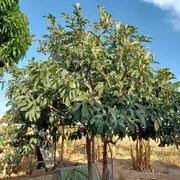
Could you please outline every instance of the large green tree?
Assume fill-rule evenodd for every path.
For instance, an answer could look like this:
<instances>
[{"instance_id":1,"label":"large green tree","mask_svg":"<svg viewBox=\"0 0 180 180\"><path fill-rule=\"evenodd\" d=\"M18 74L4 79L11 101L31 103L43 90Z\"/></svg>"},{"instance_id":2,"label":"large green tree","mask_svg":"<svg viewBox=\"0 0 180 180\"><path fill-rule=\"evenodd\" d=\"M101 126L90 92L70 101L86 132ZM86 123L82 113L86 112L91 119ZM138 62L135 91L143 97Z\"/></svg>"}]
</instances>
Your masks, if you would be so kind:
<instances>
[{"instance_id":1,"label":"large green tree","mask_svg":"<svg viewBox=\"0 0 180 180\"><path fill-rule=\"evenodd\" d=\"M27 50L31 44L31 38L29 30L29 26L27 17L20 11L19 2L19 0L0 0L0 66L1 74L3 68L18 62L25 54Z\"/></svg>"},{"instance_id":2,"label":"large green tree","mask_svg":"<svg viewBox=\"0 0 180 180\"><path fill-rule=\"evenodd\" d=\"M9 130L9 137L13 136L19 144L16 149L21 149L21 154L27 151L27 146L30 150L32 144L37 143L32 135L27 142L28 127L33 127L36 133L40 128L45 128L53 138L58 130L59 125L64 124L75 125L80 122L79 130L75 132L74 136L80 138L82 135L86 137L88 158L88 167L89 179L92 179L91 158L91 141L95 135L100 135L104 143L103 166L103 179L106 180L107 176L106 168L107 164L107 143L115 143L118 139L122 138L127 134L133 137L138 136L142 138L150 137L154 139L160 139L162 143L167 144L167 137L171 139L172 143L178 143L179 133L178 127L179 125L179 93L175 91L170 81L175 76L167 69L153 69L151 65L154 63L154 58L144 44L150 41L149 37L138 34L137 28L117 22L101 7L99 7L101 13L99 21L94 23L90 24L89 20L83 18L81 9L78 3L75 7L73 16L68 15L63 13L62 17L66 20L66 27L56 24L56 18L50 14L46 18L50 21L50 25L46 28L50 31L48 35L44 35L44 39L40 41L40 47L38 51L49 55L49 60L36 62L32 61L27 67L20 69L16 68L12 69L11 73L13 77L9 84L7 95L11 109L7 114L9 118ZM13 132L14 124L21 124L25 129L23 133L20 131ZM169 128L171 123L174 128ZM115 142L113 137L116 137Z\"/></svg>"}]
</instances>

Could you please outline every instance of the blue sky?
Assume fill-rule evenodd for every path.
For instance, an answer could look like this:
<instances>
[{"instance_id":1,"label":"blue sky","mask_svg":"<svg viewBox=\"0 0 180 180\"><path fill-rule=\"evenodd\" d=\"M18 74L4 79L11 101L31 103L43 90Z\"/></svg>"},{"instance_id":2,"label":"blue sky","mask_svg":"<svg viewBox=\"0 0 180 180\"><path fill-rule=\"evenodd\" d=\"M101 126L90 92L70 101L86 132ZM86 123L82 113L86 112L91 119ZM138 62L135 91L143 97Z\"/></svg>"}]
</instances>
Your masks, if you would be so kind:
<instances>
[{"instance_id":1,"label":"blue sky","mask_svg":"<svg viewBox=\"0 0 180 180\"><path fill-rule=\"evenodd\" d=\"M84 16L92 21L98 20L99 14L97 7L99 5L104 6L107 11L117 20L124 24L129 24L134 26L138 28L140 34L148 35L152 37L152 43L146 45L151 48L150 49L155 55L155 61L157 61L161 64L157 67L164 67L169 68L176 76L178 81L180 78L180 59L179 61L180 53L180 0L22 0L20 4L21 10L27 15L29 19L30 29L32 34L36 34L36 39L40 39L44 33L46 35L46 27L48 23L46 19L41 17L50 13L54 15L58 18L58 22L63 25L64 22L60 19L61 12L72 13L73 9L73 4L79 3L82 8ZM21 66L26 65L31 57L35 57L37 60L44 59L44 57L36 52L36 48L38 47L38 44L34 43L29 49L25 58L18 64ZM2 116L6 109L5 105L7 101L5 98L4 91L0 91L0 116Z\"/></svg>"}]
</instances>

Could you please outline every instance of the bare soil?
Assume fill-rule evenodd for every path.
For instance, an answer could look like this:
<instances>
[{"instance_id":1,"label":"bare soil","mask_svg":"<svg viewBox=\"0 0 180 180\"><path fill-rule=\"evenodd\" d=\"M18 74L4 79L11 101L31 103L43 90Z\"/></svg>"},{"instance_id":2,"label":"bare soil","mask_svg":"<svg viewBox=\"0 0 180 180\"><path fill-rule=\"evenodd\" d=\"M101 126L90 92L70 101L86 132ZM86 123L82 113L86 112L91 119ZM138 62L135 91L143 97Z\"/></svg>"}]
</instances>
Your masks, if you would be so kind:
<instances>
[{"instance_id":1,"label":"bare soil","mask_svg":"<svg viewBox=\"0 0 180 180\"><path fill-rule=\"evenodd\" d=\"M114 180L180 180L180 168L172 165L169 165L158 162L157 161L153 163L154 172L148 171L140 172L133 170L132 161L129 159L115 159L114 162ZM102 164L99 162L96 163L100 174L101 174L102 170ZM110 167L110 163L109 166L109 170L111 171Z\"/></svg>"},{"instance_id":2,"label":"bare soil","mask_svg":"<svg viewBox=\"0 0 180 180\"><path fill-rule=\"evenodd\" d=\"M153 171L149 170L141 172L140 172L133 170L132 162L130 154L130 150L129 141L128 139L124 139L124 140L119 142L113 150L114 154L113 157L115 157L114 160L114 180L180 180L180 150L178 150L174 147L169 147L159 148L156 143L152 143L152 155L151 157L153 164L152 163ZM77 140L76 145L78 145L78 148L74 148L74 150L70 153L66 153L68 154L64 157L68 160L62 164L61 162L58 166L70 166L80 164L87 164L87 159L86 161L87 156L85 155L84 146L81 140L79 143ZM30 175L28 174L22 176L19 174L13 174L17 176L13 178L0 178L1 179L21 180L24 179L40 176L47 174L54 173L54 171L49 172L45 172L44 168L39 170L34 170ZM100 162L96 162L97 167L100 175L101 175L102 171L102 163ZM109 163L108 167L111 172L111 164ZM57 157L59 157L59 154L57 150ZM57 169L61 167L57 167L56 171ZM69 148L69 146L66 147ZM79 146L81 145L82 147Z\"/></svg>"},{"instance_id":3,"label":"bare soil","mask_svg":"<svg viewBox=\"0 0 180 180\"><path fill-rule=\"evenodd\" d=\"M114 180L180 180L180 168L176 166L158 162L159 161L155 161L153 164L154 172L148 171L140 172L133 170L132 162L131 159L114 159ZM46 172L42 169L40 170L38 170L30 175L26 175L12 178L4 178L2 179L19 180L26 179L43 175L52 173L54 172ZM86 163L86 158L81 155L76 155L78 156L73 156L73 162L75 162L75 164L67 164L64 166L71 165L75 165L79 164ZM100 162L96 162L97 167L100 175L101 175L102 169L102 163ZM109 163L109 171L111 171L111 166Z\"/></svg>"}]
</instances>

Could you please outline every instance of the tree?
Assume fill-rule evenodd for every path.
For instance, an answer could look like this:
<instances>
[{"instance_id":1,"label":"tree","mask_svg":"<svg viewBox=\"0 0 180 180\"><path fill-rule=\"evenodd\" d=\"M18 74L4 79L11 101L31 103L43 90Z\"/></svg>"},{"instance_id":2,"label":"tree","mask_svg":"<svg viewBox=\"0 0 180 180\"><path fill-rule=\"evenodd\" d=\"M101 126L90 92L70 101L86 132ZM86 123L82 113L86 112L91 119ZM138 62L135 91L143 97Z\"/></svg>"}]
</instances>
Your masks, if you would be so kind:
<instances>
[{"instance_id":1,"label":"tree","mask_svg":"<svg viewBox=\"0 0 180 180\"><path fill-rule=\"evenodd\" d=\"M12 124L16 123L25 124L25 128L33 126L36 132L43 127L47 130L52 138L53 138L61 124L68 124L72 126L79 123L80 125L77 131L73 134L71 138L77 138L86 137L88 167L89 179L92 180L92 171L91 140L98 134L104 143L103 162L103 179L107 180L107 147L108 143L115 143L127 135L134 137L138 136L142 138L149 137L159 139L163 142L166 138L167 133L165 129L169 127L169 121L175 128L179 123L179 94L173 88L169 80L175 76L167 69L153 69L151 65L155 62L152 55L144 45L145 42L149 42L150 38L143 35L139 37L137 28L117 22L101 7L99 7L101 13L99 21L94 23L90 24L89 20L83 18L81 9L78 3L75 7L73 16L62 14L67 23L65 28L56 23L56 18L50 14L45 17L50 21L50 25L46 28L50 31L48 35L43 35L44 39L39 41L41 46L38 51L49 55L49 59L42 62L36 62L32 61L27 67L22 69L14 68L11 72L13 78L9 83L7 94L11 108L8 114L11 115ZM173 133L172 139L180 133L170 128L168 136ZM22 147L30 147L33 141L27 145ZM21 117L14 118L20 113ZM22 141L22 136L17 138Z\"/></svg>"},{"instance_id":2,"label":"tree","mask_svg":"<svg viewBox=\"0 0 180 180\"><path fill-rule=\"evenodd\" d=\"M0 73L2 73L3 68L13 65L13 63L18 63L18 62L25 54L27 50L31 44L31 38L29 30L27 17L20 11L19 4L19 0L1 0L0 3L0 68L1 72Z\"/></svg>"},{"instance_id":3,"label":"tree","mask_svg":"<svg viewBox=\"0 0 180 180\"><path fill-rule=\"evenodd\" d=\"M47 147L50 141L53 141L55 145L58 138L56 134L59 134L57 129L60 123L61 123L60 119L67 117L63 113L64 105L59 103L59 94L54 92L54 85L50 91L49 83L47 81L51 80L52 77L48 75L50 69L46 68L48 67L52 68L52 73L57 70L54 62L48 61L42 62L33 62L25 68L20 69L14 66L9 72L13 77L9 82L8 90L6 94L9 99L8 105L11 105L11 109L7 112L5 116L8 120L8 126L5 132L6 136L2 140L3 145L6 146L8 141L11 146L6 153L7 155L7 160L10 162L19 162L22 156L28 156L37 145L41 144L41 138L39 132L42 130L48 131L47 135L50 135L50 139L46 143ZM57 112L60 108L61 112ZM22 88L20 91L17 89ZM19 98L19 104L17 102ZM28 111L31 109L33 111ZM19 76L21 73L21 77Z\"/></svg>"}]
</instances>

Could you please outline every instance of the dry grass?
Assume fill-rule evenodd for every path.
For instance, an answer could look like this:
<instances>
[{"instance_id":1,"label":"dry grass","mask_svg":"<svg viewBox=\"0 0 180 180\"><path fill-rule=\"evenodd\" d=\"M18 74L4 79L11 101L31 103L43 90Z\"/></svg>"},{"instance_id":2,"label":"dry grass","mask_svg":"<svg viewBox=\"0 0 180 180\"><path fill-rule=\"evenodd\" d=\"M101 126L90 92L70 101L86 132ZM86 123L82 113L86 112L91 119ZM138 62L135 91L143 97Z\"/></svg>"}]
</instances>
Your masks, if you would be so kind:
<instances>
[{"instance_id":1,"label":"dry grass","mask_svg":"<svg viewBox=\"0 0 180 180\"><path fill-rule=\"evenodd\" d=\"M151 140L152 153L151 156L152 162L154 161L158 161L162 163L164 163L170 166L175 166L180 167L180 150L178 149L174 146L172 146L158 147L158 144L154 141ZM127 138L126 138L121 141L119 141L115 148L116 150L116 158L126 159L130 159L131 158L130 149L130 143L131 143L133 147L135 147L135 143L131 141Z\"/></svg>"},{"instance_id":2,"label":"dry grass","mask_svg":"<svg viewBox=\"0 0 180 180\"><path fill-rule=\"evenodd\" d=\"M125 177L123 173L119 173L119 180L125 180Z\"/></svg>"},{"instance_id":3,"label":"dry grass","mask_svg":"<svg viewBox=\"0 0 180 180\"><path fill-rule=\"evenodd\" d=\"M168 165L169 166L175 166L180 167L180 150L178 150L175 146L163 147L158 147L158 143L154 142L156 141L151 140L150 143L152 148L151 157L152 162L157 161ZM122 140L123 141L118 141L118 142L115 146L113 145L111 146L113 153L114 158L119 159L131 159L130 145L132 145L133 149L135 149L135 142L134 142L128 138L127 137ZM76 152L76 155L80 154L84 154L84 146L80 146L80 145L85 144L85 139L77 141L75 144L72 144L77 146L74 149L80 153L77 154ZM71 153L67 153L66 156L75 161L73 157L74 156L72 150ZM85 162L85 159L82 161ZM73 150L73 149L74 148L70 149ZM110 153L109 156L110 158ZM68 145L67 147L69 147Z\"/></svg>"}]
</instances>

